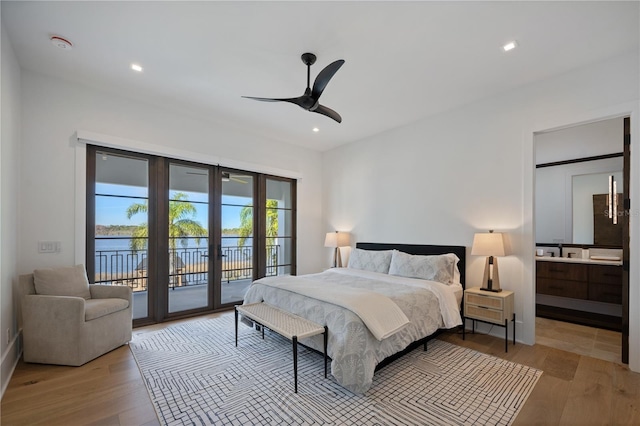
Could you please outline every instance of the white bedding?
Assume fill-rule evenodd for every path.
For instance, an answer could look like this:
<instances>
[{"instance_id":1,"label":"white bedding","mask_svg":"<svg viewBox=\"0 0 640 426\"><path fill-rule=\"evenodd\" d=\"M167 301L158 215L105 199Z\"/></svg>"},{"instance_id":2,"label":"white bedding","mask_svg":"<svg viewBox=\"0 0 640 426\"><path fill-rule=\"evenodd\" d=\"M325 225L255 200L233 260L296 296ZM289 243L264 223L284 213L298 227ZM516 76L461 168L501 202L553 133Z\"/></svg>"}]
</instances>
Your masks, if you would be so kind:
<instances>
[{"instance_id":1,"label":"white bedding","mask_svg":"<svg viewBox=\"0 0 640 426\"><path fill-rule=\"evenodd\" d=\"M268 278L254 282L245 296L244 303L254 303L263 301L328 327L329 331L328 346L328 355L332 358L331 369L333 375L342 386L356 393L362 393L370 388L376 365L384 359L402 350L411 343L433 333L439 328L450 328L461 324L455 285L447 285L435 282L345 268L340 268L301 277L280 277L288 284L298 279L303 286L305 281L315 284L325 283L333 289L337 285L353 289L366 289L385 296L392 300L409 320L409 324L379 342L357 314L339 305L315 299L295 292L291 285L278 286L279 277ZM322 337L317 336L300 341L314 349L322 350Z\"/></svg>"},{"instance_id":2,"label":"white bedding","mask_svg":"<svg viewBox=\"0 0 640 426\"><path fill-rule=\"evenodd\" d=\"M389 298L379 293L370 291L364 288L356 288L347 286L342 283L334 283L305 277L291 276L282 276L280 277L270 277L260 280L260 284L275 287L293 292L325 302L340 306L353 312L363 321L369 330L378 340L382 340L392 335L408 324L409 320L399 307Z\"/></svg>"}]
</instances>

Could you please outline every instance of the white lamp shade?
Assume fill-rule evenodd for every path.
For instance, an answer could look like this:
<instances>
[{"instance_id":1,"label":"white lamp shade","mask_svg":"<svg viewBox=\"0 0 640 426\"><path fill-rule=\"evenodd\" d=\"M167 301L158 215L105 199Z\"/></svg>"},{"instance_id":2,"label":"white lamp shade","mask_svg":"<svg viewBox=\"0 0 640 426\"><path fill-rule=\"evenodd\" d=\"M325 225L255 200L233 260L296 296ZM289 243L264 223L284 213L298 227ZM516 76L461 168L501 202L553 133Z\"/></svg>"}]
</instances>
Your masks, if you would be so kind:
<instances>
[{"instance_id":1,"label":"white lamp shade","mask_svg":"<svg viewBox=\"0 0 640 426\"><path fill-rule=\"evenodd\" d=\"M505 251L502 233L475 233L472 248L471 255L488 256L505 256Z\"/></svg>"},{"instance_id":2,"label":"white lamp shade","mask_svg":"<svg viewBox=\"0 0 640 426\"><path fill-rule=\"evenodd\" d=\"M325 242L324 247L331 247L333 248L338 247L350 246L350 234L347 232L331 232L326 234Z\"/></svg>"}]
</instances>

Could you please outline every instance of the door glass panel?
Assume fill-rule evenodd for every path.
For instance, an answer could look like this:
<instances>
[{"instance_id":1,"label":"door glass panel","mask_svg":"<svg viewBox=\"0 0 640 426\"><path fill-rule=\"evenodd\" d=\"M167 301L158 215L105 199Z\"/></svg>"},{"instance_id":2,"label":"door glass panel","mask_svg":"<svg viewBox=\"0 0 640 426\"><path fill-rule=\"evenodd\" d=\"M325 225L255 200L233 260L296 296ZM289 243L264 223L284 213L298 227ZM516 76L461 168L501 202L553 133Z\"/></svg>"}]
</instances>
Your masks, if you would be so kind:
<instances>
[{"instance_id":1,"label":"door glass panel","mask_svg":"<svg viewBox=\"0 0 640 426\"><path fill-rule=\"evenodd\" d=\"M253 276L254 248L254 219L253 176L227 172L222 172L222 183L221 252L221 304L227 304L242 301L246 292L252 281Z\"/></svg>"},{"instance_id":2,"label":"door glass panel","mask_svg":"<svg viewBox=\"0 0 640 426\"><path fill-rule=\"evenodd\" d=\"M175 164L169 164L169 251L167 259L169 281L168 286L168 312L173 313L188 310L207 307L209 303L209 233L208 229L209 207L209 169Z\"/></svg>"},{"instance_id":3,"label":"door glass panel","mask_svg":"<svg viewBox=\"0 0 640 426\"><path fill-rule=\"evenodd\" d=\"M293 248L292 239L293 222L292 201L292 189L291 182L271 179L266 179L266 186L266 267L266 276L281 275L286 275L291 273L292 253Z\"/></svg>"},{"instance_id":4,"label":"door glass panel","mask_svg":"<svg viewBox=\"0 0 640 426\"><path fill-rule=\"evenodd\" d=\"M122 156L109 153L97 152L95 161L96 167L95 198L95 258L94 277L89 277L91 282L112 285L127 285L133 289L133 318L146 318L148 314L148 298L146 269L148 240L148 160Z\"/></svg>"}]
</instances>

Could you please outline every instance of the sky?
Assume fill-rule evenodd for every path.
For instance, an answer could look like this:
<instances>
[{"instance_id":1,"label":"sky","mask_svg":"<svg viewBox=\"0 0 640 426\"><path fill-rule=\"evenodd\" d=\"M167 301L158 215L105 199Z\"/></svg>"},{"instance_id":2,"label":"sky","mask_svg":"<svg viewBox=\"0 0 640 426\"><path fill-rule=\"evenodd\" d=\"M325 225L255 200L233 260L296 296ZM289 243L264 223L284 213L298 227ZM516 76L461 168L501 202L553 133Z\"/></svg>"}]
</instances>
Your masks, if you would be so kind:
<instances>
[{"instance_id":1,"label":"sky","mask_svg":"<svg viewBox=\"0 0 640 426\"><path fill-rule=\"evenodd\" d=\"M96 225L138 225L147 222L147 214L139 213L128 219L126 215L127 208L134 203L144 203L144 199L148 197L147 188L112 184L96 183L96 198ZM240 226L240 212L243 206L250 203L251 199L243 197L227 196L223 195L222 199L223 207L223 228L236 228ZM188 200L192 201L197 210L195 218L205 229L209 226L207 217L208 211L207 198L206 194L184 192L188 195ZM99 195L117 195L120 197L104 196Z\"/></svg>"}]
</instances>

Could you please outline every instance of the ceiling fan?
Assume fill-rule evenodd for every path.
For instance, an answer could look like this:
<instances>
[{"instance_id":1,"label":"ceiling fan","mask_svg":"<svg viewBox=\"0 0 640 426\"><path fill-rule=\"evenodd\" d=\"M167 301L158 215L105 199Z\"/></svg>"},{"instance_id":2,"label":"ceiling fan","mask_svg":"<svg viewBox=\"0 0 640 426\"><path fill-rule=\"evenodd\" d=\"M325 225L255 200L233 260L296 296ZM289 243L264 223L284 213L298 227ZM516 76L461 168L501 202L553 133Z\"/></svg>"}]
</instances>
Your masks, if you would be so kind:
<instances>
[{"instance_id":1,"label":"ceiling fan","mask_svg":"<svg viewBox=\"0 0 640 426\"><path fill-rule=\"evenodd\" d=\"M303 95L295 98L266 98L243 96L245 98L269 102L288 102L297 105L306 110L324 115L340 123L342 120L341 116L335 111L320 104L319 99L330 80L339 69L343 65L345 61L341 59L334 62L325 67L318 75L315 80L312 89L310 86L310 68L316 61L316 55L309 53L304 53L301 57L302 61L307 67L307 86Z\"/></svg>"},{"instance_id":2,"label":"ceiling fan","mask_svg":"<svg viewBox=\"0 0 640 426\"><path fill-rule=\"evenodd\" d=\"M252 177L248 175L233 174L226 172L221 172L223 182L233 181L238 183L245 184L249 181L241 179L243 178L247 179ZM189 175L208 176L208 172L199 172L187 171L186 174Z\"/></svg>"},{"instance_id":3,"label":"ceiling fan","mask_svg":"<svg viewBox=\"0 0 640 426\"><path fill-rule=\"evenodd\" d=\"M240 178L251 178L251 176L245 175L232 174L227 172L222 172L222 181L224 182L233 181L238 183L245 184L249 182Z\"/></svg>"}]
</instances>

